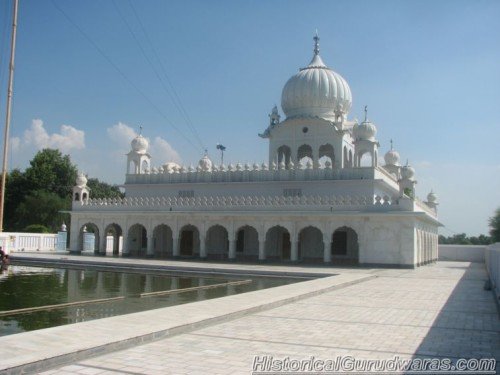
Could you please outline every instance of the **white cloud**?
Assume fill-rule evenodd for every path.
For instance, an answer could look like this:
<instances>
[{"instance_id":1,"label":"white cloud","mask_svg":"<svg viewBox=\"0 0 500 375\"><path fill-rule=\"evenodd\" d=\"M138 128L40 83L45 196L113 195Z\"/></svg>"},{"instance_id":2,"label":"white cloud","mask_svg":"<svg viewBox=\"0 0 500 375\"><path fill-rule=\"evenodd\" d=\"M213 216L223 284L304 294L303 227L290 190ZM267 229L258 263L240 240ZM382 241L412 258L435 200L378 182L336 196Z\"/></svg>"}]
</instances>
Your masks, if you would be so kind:
<instances>
[{"instance_id":1,"label":"white cloud","mask_svg":"<svg viewBox=\"0 0 500 375\"><path fill-rule=\"evenodd\" d=\"M118 122L119 123L107 129L107 132L110 139L117 144L120 148L127 149L130 147L130 143L138 134L130 127L124 123Z\"/></svg>"},{"instance_id":2,"label":"white cloud","mask_svg":"<svg viewBox=\"0 0 500 375\"><path fill-rule=\"evenodd\" d=\"M157 136L154 140L150 146L150 152L152 155L159 163L172 162L180 163L181 161L180 155L178 153L167 141L162 138Z\"/></svg>"},{"instance_id":3,"label":"white cloud","mask_svg":"<svg viewBox=\"0 0 500 375\"><path fill-rule=\"evenodd\" d=\"M59 149L63 153L68 153L73 150L81 150L85 148L85 132L77 129L69 125L62 125L60 129L60 133L49 134L45 128L42 119L33 119L30 128L25 131L22 137L15 137L11 138L11 147L14 152L21 152L28 149L31 151L35 150L35 151L47 148Z\"/></svg>"}]
</instances>

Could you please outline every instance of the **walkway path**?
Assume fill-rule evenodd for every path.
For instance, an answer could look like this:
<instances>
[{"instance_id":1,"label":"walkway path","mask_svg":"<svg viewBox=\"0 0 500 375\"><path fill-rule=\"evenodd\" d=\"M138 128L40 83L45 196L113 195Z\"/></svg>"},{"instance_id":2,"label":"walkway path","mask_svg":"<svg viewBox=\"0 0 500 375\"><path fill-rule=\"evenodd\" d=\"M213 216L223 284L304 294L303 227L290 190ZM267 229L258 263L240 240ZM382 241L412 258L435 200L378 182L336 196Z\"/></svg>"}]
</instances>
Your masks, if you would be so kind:
<instances>
[{"instance_id":1,"label":"walkway path","mask_svg":"<svg viewBox=\"0 0 500 375\"><path fill-rule=\"evenodd\" d=\"M341 355L351 355L358 359L392 358L395 354L403 359L414 356L447 358L474 357L500 358L500 326L497 309L491 293L483 290L486 275L483 264L451 262L443 262L413 270L379 270L375 272L378 277L340 289L331 291L265 311L258 312L232 320L125 350L107 354L48 371L43 374L247 374L251 372L254 355L272 355L276 360L289 356L294 359L309 358L333 359Z\"/></svg>"}]
</instances>

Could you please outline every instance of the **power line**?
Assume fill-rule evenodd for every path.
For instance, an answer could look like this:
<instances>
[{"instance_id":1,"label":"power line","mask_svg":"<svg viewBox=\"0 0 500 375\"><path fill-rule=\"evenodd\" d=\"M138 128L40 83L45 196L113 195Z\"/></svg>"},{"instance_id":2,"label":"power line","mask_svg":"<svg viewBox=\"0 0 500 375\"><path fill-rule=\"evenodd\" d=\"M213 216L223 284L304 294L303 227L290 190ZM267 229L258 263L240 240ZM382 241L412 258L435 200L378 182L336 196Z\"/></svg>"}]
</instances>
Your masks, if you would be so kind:
<instances>
[{"instance_id":1,"label":"power line","mask_svg":"<svg viewBox=\"0 0 500 375\"><path fill-rule=\"evenodd\" d=\"M183 115L182 111L171 92L166 86L163 80L158 71L144 49L141 42L134 31L130 24L126 19L122 12L118 6L115 0L113 0L113 4L118 14L126 26L129 32L137 44L142 54L152 69L154 73L160 82L164 90L170 97L179 112ZM200 138L195 131L193 134L199 143L203 150L205 148ZM186 119L185 117L186 122L188 122Z\"/></svg>"},{"instance_id":2,"label":"power line","mask_svg":"<svg viewBox=\"0 0 500 375\"><path fill-rule=\"evenodd\" d=\"M182 103L182 102L175 89L167 73L167 71L155 47L151 40L147 31L132 2L129 0L129 4L143 32L150 47L154 54L165 77L176 99L176 101L174 100L174 104L177 100L178 106L177 107L184 116L187 124L199 142L203 149L206 149L195 127L190 118L190 117Z\"/></svg>"},{"instance_id":3,"label":"power line","mask_svg":"<svg viewBox=\"0 0 500 375\"><path fill-rule=\"evenodd\" d=\"M180 129L178 129L156 104L154 104L144 92L130 79L127 76L104 52L92 39L88 34L83 31L63 9L58 6L54 0L52 0L52 3L56 9L62 13L65 17L84 37L101 55L119 74L122 78L126 80L148 103L167 121L172 128L192 146L198 151L198 147L192 142L192 140L182 133Z\"/></svg>"}]
</instances>

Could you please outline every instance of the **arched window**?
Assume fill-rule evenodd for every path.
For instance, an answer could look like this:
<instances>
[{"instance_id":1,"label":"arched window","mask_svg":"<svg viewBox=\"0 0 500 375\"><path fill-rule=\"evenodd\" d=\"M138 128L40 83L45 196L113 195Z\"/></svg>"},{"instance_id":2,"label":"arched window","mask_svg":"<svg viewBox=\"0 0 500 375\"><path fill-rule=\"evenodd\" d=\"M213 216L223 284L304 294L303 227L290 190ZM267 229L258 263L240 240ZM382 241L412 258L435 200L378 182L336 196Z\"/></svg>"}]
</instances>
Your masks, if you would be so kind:
<instances>
[{"instance_id":1,"label":"arched window","mask_svg":"<svg viewBox=\"0 0 500 375\"><path fill-rule=\"evenodd\" d=\"M300 146L297 153L297 159L300 160L305 157L310 157L312 160L312 149L310 145L305 145L305 144L301 146Z\"/></svg>"},{"instance_id":2,"label":"arched window","mask_svg":"<svg viewBox=\"0 0 500 375\"><path fill-rule=\"evenodd\" d=\"M334 165L335 161L334 149L332 145L330 144L326 144L319 147L319 158L320 162L324 165L325 161L329 159L330 162L332 166Z\"/></svg>"},{"instance_id":3,"label":"arched window","mask_svg":"<svg viewBox=\"0 0 500 375\"><path fill-rule=\"evenodd\" d=\"M75 194L74 199L75 201L79 201L80 200L80 196L78 192L76 193Z\"/></svg>"},{"instance_id":4,"label":"arched window","mask_svg":"<svg viewBox=\"0 0 500 375\"><path fill-rule=\"evenodd\" d=\"M82 200L86 200L87 198L87 193L83 193L82 196Z\"/></svg>"},{"instance_id":5,"label":"arched window","mask_svg":"<svg viewBox=\"0 0 500 375\"><path fill-rule=\"evenodd\" d=\"M370 152L364 152L364 153L360 155L359 164L360 167L371 167L373 162L373 160L372 156Z\"/></svg>"},{"instance_id":6,"label":"arched window","mask_svg":"<svg viewBox=\"0 0 500 375\"><path fill-rule=\"evenodd\" d=\"M287 166L290 162L291 158L291 150L289 146L283 145L278 148L277 153L278 160L278 164L282 162L283 161Z\"/></svg>"},{"instance_id":7,"label":"arched window","mask_svg":"<svg viewBox=\"0 0 500 375\"><path fill-rule=\"evenodd\" d=\"M141 173L145 173L146 170L149 169L149 165L148 161L144 160L145 161L142 161Z\"/></svg>"},{"instance_id":8,"label":"arched window","mask_svg":"<svg viewBox=\"0 0 500 375\"><path fill-rule=\"evenodd\" d=\"M297 155L297 161L300 162L308 162L305 160L310 160L312 163L313 159L313 156L312 149L310 145L306 145L304 144L298 148Z\"/></svg>"}]
</instances>

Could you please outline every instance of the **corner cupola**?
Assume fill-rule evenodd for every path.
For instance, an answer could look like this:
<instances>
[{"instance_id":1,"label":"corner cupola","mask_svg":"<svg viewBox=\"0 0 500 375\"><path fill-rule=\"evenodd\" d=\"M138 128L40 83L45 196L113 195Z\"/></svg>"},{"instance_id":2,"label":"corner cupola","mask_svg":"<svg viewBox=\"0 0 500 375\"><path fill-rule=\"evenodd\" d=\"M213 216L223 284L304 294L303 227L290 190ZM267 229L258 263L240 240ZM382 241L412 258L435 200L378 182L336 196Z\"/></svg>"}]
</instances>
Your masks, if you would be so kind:
<instances>
[{"instance_id":1,"label":"corner cupola","mask_svg":"<svg viewBox=\"0 0 500 375\"><path fill-rule=\"evenodd\" d=\"M391 147L390 149L384 156L385 165L384 166L385 169L392 174L397 178L399 178L400 171L401 167L400 162L400 156L398 152L393 148L393 142L391 138L390 145L391 143Z\"/></svg>"},{"instance_id":2,"label":"corner cupola","mask_svg":"<svg viewBox=\"0 0 500 375\"><path fill-rule=\"evenodd\" d=\"M368 120L367 111L367 106L365 106L365 120L359 125L355 124L353 128L353 132L355 148L355 167L362 167L362 158L367 153L370 157L370 166L374 167L378 166L378 150L379 144L376 139L377 129L375 125L370 121Z\"/></svg>"},{"instance_id":3,"label":"corner cupola","mask_svg":"<svg viewBox=\"0 0 500 375\"><path fill-rule=\"evenodd\" d=\"M79 172L76 179L75 184L73 188L73 206L76 202L78 204L82 204L86 202L89 198L90 189L87 185L88 180L87 179L87 178L83 172Z\"/></svg>"},{"instance_id":4,"label":"corner cupola","mask_svg":"<svg viewBox=\"0 0 500 375\"><path fill-rule=\"evenodd\" d=\"M127 174L141 174L149 172L151 165L151 156L148 152L149 144L148 140L142 136L142 126L140 126L140 132L131 142L131 149L127 156Z\"/></svg>"}]
</instances>

